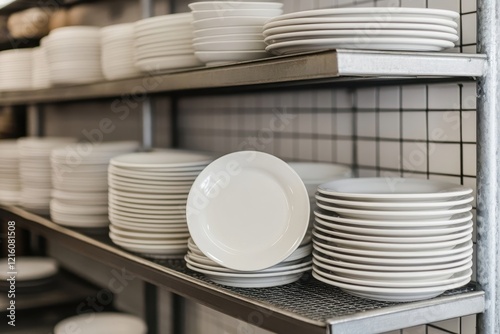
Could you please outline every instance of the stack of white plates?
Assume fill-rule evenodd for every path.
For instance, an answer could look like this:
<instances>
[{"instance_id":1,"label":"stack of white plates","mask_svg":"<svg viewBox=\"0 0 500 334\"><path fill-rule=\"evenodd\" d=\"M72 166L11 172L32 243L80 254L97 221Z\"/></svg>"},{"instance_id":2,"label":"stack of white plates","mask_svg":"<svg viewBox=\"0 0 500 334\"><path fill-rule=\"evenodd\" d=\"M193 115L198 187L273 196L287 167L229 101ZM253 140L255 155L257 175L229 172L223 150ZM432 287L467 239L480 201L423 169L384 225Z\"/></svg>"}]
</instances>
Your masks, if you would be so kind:
<instances>
[{"instance_id":1,"label":"stack of white plates","mask_svg":"<svg viewBox=\"0 0 500 334\"><path fill-rule=\"evenodd\" d=\"M188 234L185 211L187 195L195 178L206 166L212 159L208 155L185 151L168 150L148 153L138 153L119 156L111 160L109 170L109 203L110 237L114 243L128 250L153 258L163 258L171 256L181 256L186 253Z\"/></svg>"},{"instance_id":2,"label":"stack of white plates","mask_svg":"<svg viewBox=\"0 0 500 334\"><path fill-rule=\"evenodd\" d=\"M15 282L16 288L19 288L23 292L38 291L39 288L46 288L47 284L52 283L58 272L58 264L54 259L41 257L30 257L18 256L14 264L9 262L7 258L1 259L0 264L0 288L8 290L10 285L10 281L6 280L12 276L7 273L12 272L16 272ZM14 265L14 269L10 269L10 265Z\"/></svg>"},{"instance_id":3,"label":"stack of white plates","mask_svg":"<svg viewBox=\"0 0 500 334\"><path fill-rule=\"evenodd\" d=\"M100 28L87 26L73 26L54 29L42 42L42 46L46 49L51 82L54 85L91 83L104 80L101 68L101 55Z\"/></svg>"},{"instance_id":4,"label":"stack of white plates","mask_svg":"<svg viewBox=\"0 0 500 334\"><path fill-rule=\"evenodd\" d=\"M48 66L46 53L45 48L41 47L37 47L33 49L32 56L33 71L32 76L32 88L37 89L41 89L50 87L51 83L50 82L50 74Z\"/></svg>"},{"instance_id":5,"label":"stack of white plates","mask_svg":"<svg viewBox=\"0 0 500 334\"><path fill-rule=\"evenodd\" d=\"M135 151L139 148L138 142L110 142L96 145L85 143L70 145L63 148L53 150L51 158L52 168L52 181L53 187L52 198L50 205L51 217L54 222L66 226L82 228L96 228L108 226L108 195L107 170L111 157Z\"/></svg>"},{"instance_id":6,"label":"stack of white plates","mask_svg":"<svg viewBox=\"0 0 500 334\"><path fill-rule=\"evenodd\" d=\"M51 175L52 175L50 158L52 150L55 148L63 147L76 141L71 138L54 137L38 138L22 138L18 140L20 159L20 172L22 188L20 204L26 208L41 214L48 214L50 203L52 184Z\"/></svg>"},{"instance_id":7,"label":"stack of white plates","mask_svg":"<svg viewBox=\"0 0 500 334\"><path fill-rule=\"evenodd\" d=\"M86 314L70 317L58 323L55 327L53 333L56 334L65 334L72 330L69 328L78 328L78 332L82 334L100 333L113 334L146 334L148 331L147 327L144 321L137 316L118 313L92 313L92 315Z\"/></svg>"},{"instance_id":8,"label":"stack of white plates","mask_svg":"<svg viewBox=\"0 0 500 334\"><path fill-rule=\"evenodd\" d=\"M28 90L32 88L32 49L13 49L13 50L0 51L0 91L7 91Z\"/></svg>"},{"instance_id":9,"label":"stack of white plates","mask_svg":"<svg viewBox=\"0 0 500 334\"><path fill-rule=\"evenodd\" d=\"M290 264L285 262L299 247L305 241L309 218L309 199L303 182L294 170L285 162L269 154L250 151L227 154L213 162L198 176L189 193L186 215L190 234L193 240L193 246L189 249L194 252L194 244L208 258L217 264L219 272L223 270L225 274L217 274L214 263L208 271L198 263L194 263L191 254L186 257L191 269L207 274L211 279L221 284L237 286L264 286L286 284L299 279L302 273L310 269L310 263Z\"/></svg>"},{"instance_id":10,"label":"stack of white plates","mask_svg":"<svg viewBox=\"0 0 500 334\"><path fill-rule=\"evenodd\" d=\"M341 180L321 185L318 189L317 199L320 209L316 213L316 222L313 233L314 239L314 262L313 275L319 280L338 287L352 294L369 299L389 301L412 301L435 297L447 290L462 286L470 282L472 271L472 207L468 204L473 202L472 189L444 182L415 179L370 178Z\"/></svg>"},{"instance_id":11,"label":"stack of white plates","mask_svg":"<svg viewBox=\"0 0 500 334\"><path fill-rule=\"evenodd\" d=\"M20 195L21 183L19 172L19 153L17 144L17 140L2 140L0 143L0 156L2 157L0 160L0 203L8 205L14 205L18 204Z\"/></svg>"},{"instance_id":12,"label":"stack of white plates","mask_svg":"<svg viewBox=\"0 0 500 334\"><path fill-rule=\"evenodd\" d=\"M312 267L311 254L312 250L311 235L307 235L297 249L287 258L278 264L266 269L257 271L241 271L229 269L208 258L196 245L192 239L189 239L188 246L189 250L185 258L188 267L192 270L203 274L212 281L219 284L228 286L246 288L260 288L284 285L297 281L302 276L304 272L310 271Z\"/></svg>"},{"instance_id":13,"label":"stack of white plates","mask_svg":"<svg viewBox=\"0 0 500 334\"><path fill-rule=\"evenodd\" d=\"M201 64L195 56L192 44L192 17L191 12L159 16L145 19L136 22L135 27L135 66L144 72L152 73L156 72L200 66Z\"/></svg>"},{"instance_id":14,"label":"stack of white plates","mask_svg":"<svg viewBox=\"0 0 500 334\"><path fill-rule=\"evenodd\" d=\"M343 48L351 49L385 50L408 51L439 51L449 48L453 48L458 39L457 26L458 13L452 11L422 8L408 8L382 7L370 8L361 8L322 9L298 12L283 15L270 20L264 27L265 42L269 45L266 49L270 53L278 55L289 54L318 50Z\"/></svg>"},{"instance_id":15,"label":"stack of white plates","mask_svg":"<svg viewBox=\"0 0 500 334\"><path fill-rule=\"evenodd\" d=\"M103 73L106 79L113 80L139 76L141 72L135 67L134 60L134 24L130 23L125 24L119 24L105 27L101 29L101 48L102 52L101 59Z\"/></svg>"},{"instance_id":16,"label":"stack of white plates","mask_svg":"<svg viewBox=\"0 0 500 334\"><path fill-rule=\"evenodd\" d=\"M277 2L253 2L231 1L204 1L190 4L194 20L193 25L195 29L193 44L197 58L209 66L221 65L234 62L257 59L266 57L264 38L262 34L262 28L265 22L274 17L282 14L282 4Z\"/></svg>"}]
</instances>

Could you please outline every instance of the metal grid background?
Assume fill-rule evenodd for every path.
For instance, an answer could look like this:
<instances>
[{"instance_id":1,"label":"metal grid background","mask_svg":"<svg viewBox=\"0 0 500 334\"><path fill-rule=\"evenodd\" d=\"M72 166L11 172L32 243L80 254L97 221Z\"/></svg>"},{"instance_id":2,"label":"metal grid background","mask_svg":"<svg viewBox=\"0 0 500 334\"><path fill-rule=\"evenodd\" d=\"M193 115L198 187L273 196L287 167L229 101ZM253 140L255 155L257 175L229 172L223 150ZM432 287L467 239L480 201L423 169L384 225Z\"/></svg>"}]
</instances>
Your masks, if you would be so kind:
<instances>
[{"instance_id":1,"label":"metal grid background","mask_svg":"<svg viewBox=\"0 0 500 334\"><path fill-rule=\"evenodd\" d=\"M475 188L476 178L476 83L460 83L456 84L437 84L346 89L310 89L230 95L190 96L181 99L179 103L179 136L181 147L226 153L242 149L254 149L267 152L289 161L325 161L351 165L360 177L389 175L446 180L467 185ZM476 0L359 0L315 0L311 1L285 0L285 12L318 8L360 6L393 6L438 8L454 10L461 13L459 29L460 40L453 52L476 53ZM432 334L445 333L469 334L475 332L475 316L394 332L404 334L428 333Z\"/></svg>"}]
</instances>

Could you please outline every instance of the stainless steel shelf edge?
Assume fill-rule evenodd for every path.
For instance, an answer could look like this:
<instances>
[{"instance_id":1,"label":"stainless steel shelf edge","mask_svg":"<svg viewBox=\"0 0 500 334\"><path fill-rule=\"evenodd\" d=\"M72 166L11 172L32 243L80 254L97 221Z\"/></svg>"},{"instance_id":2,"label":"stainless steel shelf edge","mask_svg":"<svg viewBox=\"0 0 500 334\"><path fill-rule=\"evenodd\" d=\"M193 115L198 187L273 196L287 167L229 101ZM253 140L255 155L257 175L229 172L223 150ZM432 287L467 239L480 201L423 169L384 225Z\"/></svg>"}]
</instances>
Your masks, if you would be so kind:
<instances>
[{"instance_id":1,"label":"stainless steel shelf edge","mask_svg":"<svg viewBox=\"0 0 500 334\"><path fill-rule=\"evenodd\" d=\"M328 321L329 333L334 334L341 334L364 333L368 331L375 333L380 333L427 324L443 320L443 315L450 319L483 312L485 308L485 303L484 292L480 291L470 292L466 298L462 295L445 296L434 299L400 305L383 309L368 311L357 317L338 317Z\"/></svg>"},{"instance_id":2,"label":"stainless steel shelf edge","mask_svg":"<svg viewBox=\"0 0 500 334\"><path fill-rule=\"evenodd\" d=\"M378 332L378 328L392 328L396 325L406 327L427 319L432 321L443 320L451 316L471 314L482 312L484 304L483 293L472 287L467 287L460 291L447 293L441 297L422 302L403 304L368 301L347 295L339 289L309 279L286 286L267 289L248 289L226 288L211 283L202 276L187 270L184 263L157 263L129 253L114 246L56 224L47 219L17 207L0 207L0 216L17 222L18 226L26 228L46 237L49 241L54 241L107 265L127 271L148 282L165 288L175 293L194 300L223 313L266 329L282 333L343 333L350 328L362 328L360 332L368 334ZM376 319L379 324L375 325L364 318Z\"/></svg>"},{"instance_id":3,"label":"stainless steel shelf edge","mask_svg":"<svg viewBox=\"0 0 500 334\"><path fill-rule=\"evenodd\" d=\"M201 68L131 79L83 85L56 87L33 91L0 93L0 105L35 103L45 103L116 97L119 104L122 96L127 96L195 90L201 90L236 87L275 86L279 87L286 84L319 83L329 82L358 83L378 77L385 81L417 78L455 78L459 79L483 76L486 62L485 56L474 55L435 53L406 53L338 50L336 51L324 51L298 55L277 57L212 68Z\"/></svg>"}]
</instances>

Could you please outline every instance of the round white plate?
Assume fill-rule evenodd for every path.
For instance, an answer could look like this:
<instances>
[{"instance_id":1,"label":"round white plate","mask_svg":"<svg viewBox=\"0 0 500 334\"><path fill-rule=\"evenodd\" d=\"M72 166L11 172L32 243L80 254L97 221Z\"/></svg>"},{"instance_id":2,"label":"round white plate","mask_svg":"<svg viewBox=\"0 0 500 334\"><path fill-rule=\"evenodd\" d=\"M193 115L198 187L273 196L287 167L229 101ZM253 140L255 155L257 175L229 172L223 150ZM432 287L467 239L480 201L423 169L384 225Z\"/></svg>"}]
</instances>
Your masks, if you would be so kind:
<instances>
[{"instance_id":1,"label":"round white plate","mask_svg":"<svg viewBox=\"0 0 500 334\"><path fill-rule=\"evenodd\" d=\"M441 51L445 49L456 47L453 42L443 40L419 38L410 38L370 37L360 38L354 37L352 38L329 38L307 39L279 42L267 46L265 51L277 55L283 55L320 50L345 48L348 49L365 49L376 50L399 51Z\"/></svg>"},{"instance_id":2,"label":"round white plate","mask_svg":"<svg viewBox=\"0 0 500 334\"><path fill-rule=\"evenodd\" d=\"M248 271L268 268L286 259L300 244L307 230L309 215L309 200L306 189L298 175L284 161L265 153L245 151L226 155L209 165L197 178L189 194L186 215L191 235L195 242L205 255L220 264L231 269Z\"/></svg>"},{"instance_id":3,"label":"round white plate","mask_svg":"<svg viewBox=\"0 0 500 334\"><path fill-rule=\"evenodd\" d=\"M437 39L446 41L455 42L458 40L458 35L449 33L442 32L415 30L364 30L315 30L313 31L301 31L286 33L268 35L264 40L267 44L271 44L279 42L298 40L330 38L350 38L355 41L359 40L362 44L366 40L370 41L372 38L381 37L398 37L421 38Z\"/></svg>"},{"instance_id":4,"label":"round white plate","mask_svg":"<svg viewBox=\"0 0 500 334\"><path fill-rule=\"evenodd\" d=\"M250 26L244 26L222 27L210 28L206 29L196 30L193 33L193 37L197 38L210 37L215 37L223 35L244 34L259 34L263 40L262 29L261 25L252 25Z\"/></svg>"},{"instance_id":5,"label":"round white plate","mask_svg":"<svg viewBox=\"0 0 500 334\"><path fill-rule=\"evenodd\" d=\"M195 30L221 27L244 26L253 26L258 25L263 26L268 20L269 22L269 17L254 16L254 17L247 16L245 17L229 17L211 18L200 20L193 21L192 24Z\"/></svg>"},{"instance_id":6,"label":"round white plate","mask_svg":"<svg viewBox=\"0 0 500 334\"><path fill-rule=\"evenodd\" d=\"M413 220L417 219L434 220L445 220L450 218L454 215L467 212L473 209L471 205L464 205L445 210L434 210L412 211L386 211L364 210L349 209L338 207L331 205L327 205L317 202L316 204L319 208L337 213L343 217L376 220L376 219L383 220Z\"/></svg>"},{"instance_id":7,"label":"round white plate","mask_svg":"<svg viewBox=\"0 0 500 334\"><path fill-rule=\"evenodd\" d=\"M429 299L438 296L447 290L460 287L467 284L471 278L467 278L452 284L421 288L386 288L368 287L343 283L334 280L335 276L319 270L317 270L314 266L312 276L326 284L337 286L349 293L359 297L364 298L382 301L403 302L408 302Z\"/></svg>"},{"instance_id":8,"label":"round white plate","mask_svg":"<svg viewBox=\"0 0 500 334\"><path fill-rule=\"evenodd\" d=\"M350 249L343 252L347 252L351 249L355 249L379 251L409 252L425 250L444 250L451 249L457 245L468 241L472 239L472 233L468 233L466 236L448 241L421 243L390 243L349 240L326 236L318 232L313 230L313 236L317 238L318 242L322 244L332 244Z\"/></svg>"},{"instance_id":9,"label":"round white plate","mask_svg":"<svg viewBox=\"0 0 500 334\"><path fill-rule=\"evenodd\" d=\"M121 221L112 220L110 226L110 230L117 234L121 234L116 232L116 230L111 230L112 227L119 230L123 233L131 233L148 234L157 233L161 235L163 234L178 233L187 233L188 229L186 224L182 224L160 225L159 224L125 223Z\"/></svg>"},{"instance_id":10,"label":"round white plate","mask_svg":"<svg viewBox=\"0 0 500 334\"><path fill-rule=\"evenodd\" d=\"M116 221L121 222L125 224L130 223L135 224L156 225L160 226L173 225L177 226L181 224L186 224L186 218L177 219L179 218L155 218L145 217L139 218L135 217L131 217L119 214L120 213L109 212L109 219L112 221Z\"/></svg>"},{"instance_id":11,"label":"round white plate","mask_svg":"<svg viewBox=\"0 0 500 334\"><path fill-rule=\"evenodd\" d=\"M335 237L345 238L351 240L374 242L387 243L421 243L440 242L452 240L464 237L472 233L472 224L466 229L458 232L435 236L423 236L419 237L415 236L381 236L361 235L356 233L336 231L328 228L323 227L317 223L313 226L315 230L323 233L323 234Z\"/></svg>"},{"instance_id":12,"label":"round white plate","mask_svg":"<svg viewBox=\"0 0 500 334\"><path fill-rule=\"evenodd\" d=\"M472 189L468 187L441 181L417 179L405 178L360 178L358 179L338 180L324 184L318 187L318 192L330 196L335 196L341 198L348 198L363 201L392 201L396 202L403 201L428 201L432 199L439 200L446 200L453 197L464 196L472 193Z\"/></svg>"},{"instance_id":13,"label":"round white plate","mask_svg":"<svg viewBox=\"0 0 500 334\"><path fill-rule=\"evenodd\" d=\"M446 201L420 202L385 202L363 201L351 201L329 197L324 196L326 195L317 194L314 198L325 203L331 203L341 207L363 210L383 210L400 211L406 210L406 211L418 209L422 210L443 209L449 209L453 207L470 203L474 200L474 196L468 196L463 198L459 197L459 198Z\"/></svg>"},{"instance_id":14,"label":"round white plate","mask_svg":"<svg viewBox=\"0 0 500 334\"><path fill-rule=\"evenodd\" d=\"M131 244L127 242L123 242L116 240L112 242L123 248L132 252L143 254L152 255L184 255L187 250L187 245L149 245Z\"/></svg>"},{"instance_id":15,"label":"round white plate","mask_svg":"<svg viewBox=\"0 0 500 334\"><path fill-rule=\"evenodd\" d=\"M58 266L57 261L51 258L18 256L15 260L15 270L8 270L8 262L7 258L0 259L0 266L3 270L0 270L0 279L4 281L11 276L6 273L12 271L17 272L16 281L23 282L44 279L52 277L56 275L58 271Z\"/></svg>"},{"instance_id":16,"label":"round white plate","mask_svg":"<svg viewBox=\"0 0 500 334\"><path fill-rule=\"evenodd\" d=\"M305 266L302 266L298 269L278 271L269 272L265 271L259 271L243 272L239 271L235 272L222 272L211 270L204 269L197 267L192 266L191 264L187 263L187 267L195 271L208 275L217 277L238 278L252 278L275 277L285 275L296 274L305 272L311 270L311 263Z\"/></svg>"},{"instance_id":17,"label":"round white plate","mask_svg":"<svg viewBox=\"0 0 500 334\"><path fill-rule=\"evenodd\" d=\"M459 14L456 12L447 10L423 8L382 7L360 7L358 8L334 8L300 11L286 14L273 18L270 22L280 21L299 18L303 18L327 16L332 17L347 17L369 15L376 17L393 16L428 17L433 17L450 20L455 20L459 18Z\"/></svg>"},{"instance_id":18,"label":"round white plate","mask_svg":"<svg viewBox=\"0 0 500 334\"><path fill-rule=\"evenodd\" d=\"M470 245L460 245L456 247L460 252L455 254L432 257L434 256L422 257L398 258L381 257L360 255L346 254L339 251L328 250L320 247L317 245L314 246L315 252L322 254L329 257L353 263L376 265L397 266L420 265L429 265L450 262L465 258L473 254L472 242Z\"/></svg>"},{"instance_id":19,"label":"round white plate","mask_svg":"<svg viewBox=\"0 0 500 334\"><path fill-rule=\"evenodd\" d=\"M282 9L278 8L254 9L232 9L226 9L220 10L216 9L208 10L192 10L193 19L196 21L212 18L218 18L241 17L259 17L259 16L271 18L282 14L283 13Z\"/></svg>"},{"instance_id":20,"label":"round white plate","mask_svg":"<svg viewBox=\"0 0 500 334\"><path fill-rule=\"evenodd\" d=\"M85 314L68 318L58 323L54 329L54 334L64 334L71 330L70 328L78 328L80 333L99 333L105 330L107 334L147 334L147 327L143 320L135 316L131 315L116 313L93 313L92 316L91 321L89 321L89 315Z\"/></svg>"},{"instance_id":21,"label":"round white plate","mask_svg":"<svg viewBox=\"0 0 500 334\"><path fill-rule=\"evenodd\" d=\"M346 224L360 226L368 226L376 228L432 228L443 228L464 223L474 218L471 212L466 212L452 216L451 219L435 220L405 220L400 221L382 220L377 220L355 219L339 217L335 214L331 212L323 212L315 211L314 215L322 219L336 223Z\"/></svg>"},{"instance_id":22,"label":"round white plate","mask_svg":"<svg viewBox=\"0 0 500 334\"><path fill-rule=\"evenodd\" d=\"M148 200L187 200L188 193L172 194L155 194L136 192L121 191L116 189L110 188L109 193L120 196L135 199L133 198Z\"/></svg>"},{"instance_id":23,"label":"round white plate","mask_svg":"<svg viewBox=\"0 0 500 334\"><path fill-rule=\"evenodd\" d=\"M427 229L423 228L407 228L403 229L387 228L368 228L335 223L316 218L316 223L329 229L365 236L408 237L419 237L438 236L451 235L467 229L473 226L473 222L469 221L463 224L459 224L452 227L438 228Z\"/></svg>"},{"instance_id":24,"label":"round white plate","mask_svg":"<svg viewBox=\"0 0 500 334\"><path fill-rule=\"evenodd\" d=\"M403 23L384 22L359 22L355 23L323 23L301 24L295 24L287 25L266 29L263 31L263 35L266 36L296 32L327 30L333 31L338 30L347 30L362 34L366 31L382 31L390 29L400 31L410 30L415 31L430 31L443 32L456 35L458 33L456 29L448 26L436 24Z\"/></svg>"},{"instance_id":25,"label":"round white plate","mask_svg":"<svg viewBox=\"0 0 500 334\"><path fill-rule=\"evenodd\" d=\"M113 181L129 183L132 185L136 184L139 185L150 186L148 185L167 187L171 186L174 187L187 186L191 186L194 180L194 177L190 180L169 180L165 181L161 180L151 180L139 179L131 177L126 177L120 176L110 173L108 179Z\"/></svg>"},{"instance_id":26,"label":"round white plate","mask_svg":"<svg viewBox=\"0 0 500 334\"><path fill-rule=\"evenodd\" d=\"M214 42L194 43L193 45L194 49L198 52L209 51L257 51L266 49L266 44L261 40L245 40L243 41L234 41Z\"/></svg>"},{"instance_id":27,"label":"round white plate","mask_svg":"<svg viewBox=\"0 0 500 334\"><path fill-rule=\"evenodd\" d=\"M217 66L224 65L229 63L254 60L269 57L268 53L262 50L263 51L203 51L195 52L195 56L201 61L209 66Z\"/></svg>"},{"instance_id":28,"label":"round white plate","mask_svg":"<svg viewBox=\"0 0 500 334\"><path fill-rule=\"evenodd\" d=\"M113 158L110 163L111 165L119 167L135 169L164 168L195 166L207 164L212 160L210 156L205 154L201 154L185 151L169 150L171 151L159 152L148 152L128 154Z\"/></svg>"},{"instance_id":29,"label":"round white plate","mask_svg":"<svg viewBox=\"0 0 500 334\"><path fill-rule=\"evenodd\" d=\"M116 207L111 204L109 208L110 213L116 214L127 217L134 218L146 219L167 220L176 220L185 219L185 215L176 211L166 213L158 214L147 210L140 211L140 210L132 212L130 211L126 211Z\"/></svg>"},{"instance_id":30,"label":"round white plate","mask_svg":"<svg viewBox=\"0 0 500 334\"><path fill-rule=\"evenodd\" d=\"M217 42L240 41L263 41L263 35L260 33L256 34L240 34L220 35L194 38L193 41L194 44L198 43L211 42Z\"/></svg>"},{"instance_id":31,"label":"round white plate","mask_svg":"<svg viewBox=\"0 0 500 334\"><path fill-rule=\"evenodd\" d=\"M222 11L230 9L278 9L283 7L283 4L278 2L260 2L244 1L246 2L238 1L202 1L200 2L195 2L188 5L190 9L195 11L204 10L220 10Z\"/></svg>"},{"instance_id":32,"label":"round white plate","mask_svg":"<svg viewBox=\"0 0 500 334\"><path fill-rule=\"evenodd\" d=\"M167 245L181 245L187 244L187 240L189 235L189 233L181 234L186 237L175 237L175 234L167 234L171 236L170 237L159 239L161 238L153 238L147 237L143 238L135 237L127 237L118 235L110 231L109 236L111 240L120 242L129 243L135 245L158 245L162 246Z\"/></svg>"}]
</instances>

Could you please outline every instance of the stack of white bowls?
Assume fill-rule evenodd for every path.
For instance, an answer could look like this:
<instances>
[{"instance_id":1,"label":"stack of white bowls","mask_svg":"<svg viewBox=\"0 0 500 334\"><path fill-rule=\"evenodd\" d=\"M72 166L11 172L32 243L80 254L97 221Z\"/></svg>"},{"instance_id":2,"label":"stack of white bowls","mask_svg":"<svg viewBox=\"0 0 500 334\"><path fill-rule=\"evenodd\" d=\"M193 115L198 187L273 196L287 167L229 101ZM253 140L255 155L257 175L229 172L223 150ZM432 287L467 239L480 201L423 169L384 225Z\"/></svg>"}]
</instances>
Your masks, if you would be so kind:
<instances>
[{"instance_id":1,"label":"stack of white bowls","mask_svg":"<svg viewBox=\"0 0 500 334\"><path fill-rule=\"evenodd\" d=\"M30 90L32 87L32 48L27 49L17 49L2 51L0 53L0 91L7 91Z\"/></svg>"},{"instance_id":2,"label":"stack of white bowls","mask_svg":"<svg viewBox=\"0 0 500 334\"><path fill-rule=\"evenodd\" d=\"M17 140L2 140L0 143L0 155L3 159L0 159L0 203L8 205L14 205L18 204L20 195L21 186L21 182L19 174L19 153L17 144Z\"/></svg>"},{"instance_id":3,"label":"stack of white bowls","mask_svg":"<svg viewBox=\"0 0 500 334\"><path fill-rule=\"evenodd\" d=\"M100 28L87 26L74 26L70 27L64 27L53 30L42 42L42 46L46 49L51 82L54 85L91 83L104 80L101 67L101 53Z\"/></svg>"},{"instance_id":4,"label":"stack of white bowls","mask_svg":"<svg viewBox=\"0 0 500 334\"><path fill-rule=\"evenodd\" d=\"M212 281L219 284L228 286L244 288L263 288L283 285L295 282L300 279L304 272L310 271L312 267L311 255L312 247L310 233L303 240L299 247L287 258L278 264L266 269L255 271L242 271L230 269L223 266L208 258L196 245L192 239L189 239L188 246L189 250L185 258L188 268L192 270L203 274Z\"/></svg>"},{"instance_id":5,"label":"stack of white bowls","mask_svg":"<svg viewBox=\"0 0 500 334\"><path fill-rule=\"evenodd\" d=\"M472 189L445 182L417 179L389 178L367 178L338 180L319 186L317 197L319 210L315 212L313 276L325 283L336 286L354 295L370 299L386 301L413 301L435 297L447 290L463 286L470 281L472 273L472 238L473 224L470 204L473 200Z\"/></svg>"},{"instance_id":6,"label":"stack of white bowls","mask_svg":"<svg viewBox=\"0 0 500 334\"><path fill-rule=\"evenodd\" d=\"M51 178L52 172L50 159L51 153L54 148L63 147L76 141L72 138L53 137L39 138L33 138L22 138L18 140L20 159L20 172L22 188L20 204L24 207L32 211L42 214L48 214L50 205L52 182Z\"/></svg>"},{"instance_id":7,"label":"stack of white bowls","mask_svg":"<svg viewBox=\"0 0 500 334\"><path fill-rule=\"evenodd\" d=\"M51 217L53 221L61 225L80 228L98 228L108 226L108 197L107 170L110 159L118 155L136 151L139 147L138 142L111 142L93 145L89 143L80 143L53 150L51 155L53 191L50 205Z\"/></svg>"},{"instance_id":8,"label":"stack of white bowls","mask_svg":"<svg viewBox=\"0 0 500 334\"><path fill-rule=\"evenodd\" d=\"M37 47L33 49L32 56L33 71L32 74L32 89L39 89L48 88L51 86L50 79L50 72L48 66L46 52L45 48L41 47Z\"/></svg>"},{"instance_id":9,"label":"stack of white bowls","mask_svg":"<svg viewBox=\"0 0 500 334\"><path fill-rule=\"evenodd\" d=\"M203 1L189 4L193 15L194 37L193 44L197 58L209 66L214 66L241 61L258 59L266 57L264 38L262 34L263 25L269 20L282 14L282 4L277 2L253 2L231 1Z\"/></svg>"},{"instance_id":10,"label":"stack of white bowls","mask_svg":"<svg viewBox=\"0 0 500 334\"><path fill-rule=\"evenodd\" d=\"M185 210L187 196L193 182L199 173L211 160L211 156L186 151L170 150L153 152L128 154L111 159L109 170L109 204L110 238L116 244L128 250L153 258L162 258L174 256L183 256L187 250L187 241L189 236L186 220Z\"/></svg>"},{"instance_id":11,"label":"stack of white bowls","mask_svg":"<svg viewBox=\"0 0 500 334\"><path fill-rule=\"evenodd\" d=\"M192 44L192 17L191 13L181 13L148 18L136 22L135 27L135 66L144 72L152 73L185 68L194 67L202 65L195 56Z\"/></svg>"},{"instance_id":12,"label":"stack of white bowls","mask_svg":"<svg viewBox=\"0 0 500 334\"><path fill-rule=\"evenodd\" d=\"M135 67L134 60L134 23L127 23L108 26L101 29L101 48L102 52L101 59L103 73L105 78L109 80L115 80L139 76L142 73Z\"/></svg>"}]
</instances>

